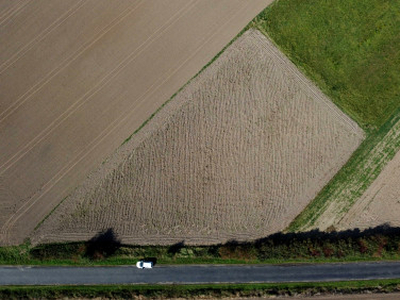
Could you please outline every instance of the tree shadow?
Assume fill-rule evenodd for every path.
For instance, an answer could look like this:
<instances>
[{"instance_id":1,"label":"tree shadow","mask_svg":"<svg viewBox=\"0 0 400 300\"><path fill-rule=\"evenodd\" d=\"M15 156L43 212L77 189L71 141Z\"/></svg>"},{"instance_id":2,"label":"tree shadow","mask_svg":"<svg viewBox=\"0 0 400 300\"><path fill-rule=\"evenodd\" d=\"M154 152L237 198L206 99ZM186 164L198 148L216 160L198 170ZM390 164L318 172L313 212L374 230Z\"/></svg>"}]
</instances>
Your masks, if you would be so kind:
<instances>
[{"instance_id":1,"label":"tree shadow","mask_svg":"<svg viewBox=\"0 0 400 300\"><path fill-rule=\"evenodd\" d=\"M167 251L167 252L169 255L173 255L178 254L181 250L181 249L185 247L184 241L182 240L183 241L174 244L170 246L169 247Z\"/></svg>"},{"instance_id":2,"label":"tree shadow","mask_svg":"<svg viewBox=\"0 0 400 300\"><path fill-rule=\"evenodd\" d=\"M387 224L383 224L376 227L363 230L357 228L341 231L337 231L332 227L327 231L312 230L305 232L291 232L285 233L279 232L266 237L250 241L243 241L231 240L223 244L218 245L224 254L232 254L236 257L238 253L243 253L252 251L259 259L281 259L314 258L323 257L328 258L333 257L342 258L346 256L359 255L367 255L373 257L381 257L383 253L400 252L400 227L392 227Z\"/></svg>"},{"instance_id":3,"label":"tree shadow","mask_svg":"<svg viewBox=\"0 0 400 300\"><path fill-rule=\"evenodd\" d=\"M110 228L97 234L93 238L86 242L86 250L84 256L92 260L100 260L112 256L122 245L116 234L112 228Z\"/></svg>"},{"instance_id":4,"label":"tree shadow","mask_svg":"<svg viewBox=\"0 0 400 300\"><path fill-rule=\"evenodd\" d=\"M370 228L363 230L358 229L358 228L341 231L336 231L334 227L330 227L328 231L321 231L317 229L305 232L292 232L284 233L280 232L267 236L268 237L258 239L254 241L255 245L268 243L279 244L289 244L294 241L321 241L336 242L339 240L343 240L364 238L368 238L374 236L396 236L400 235L400 227L392 227L387 224L383 224L376 227Z\"/></svg>"}]
</instances>

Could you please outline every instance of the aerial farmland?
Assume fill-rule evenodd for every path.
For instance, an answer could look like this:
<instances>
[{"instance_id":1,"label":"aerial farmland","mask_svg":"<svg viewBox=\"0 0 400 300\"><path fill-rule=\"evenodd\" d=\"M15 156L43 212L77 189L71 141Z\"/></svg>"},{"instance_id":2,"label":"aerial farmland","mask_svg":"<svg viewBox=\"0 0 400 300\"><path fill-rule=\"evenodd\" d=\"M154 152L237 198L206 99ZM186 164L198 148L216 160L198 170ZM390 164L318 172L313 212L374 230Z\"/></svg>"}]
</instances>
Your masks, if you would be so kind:
<instances>
[{"instance_id":1,"label":"aerial farmland","mask_svg":"<svg viewBox=\"0 0 400 300\"><path fill-rule=\"evenodd\" d=\"M16 245L24 242L36 244L56 242L84 241L110 229L125 243L137 245L169 245L181 242L192 245L208 245L233 241L252 241L279 232L302 232L316 229L329 232L383 225L399 226L400 213L398 195L400 136L400 51L400 40L394 28L400 28L400 4L387 0L346 1L305 0L191 0L145 1L67 0L3 1L0 7L0 245Z\"/></svg>"}]
</instances>

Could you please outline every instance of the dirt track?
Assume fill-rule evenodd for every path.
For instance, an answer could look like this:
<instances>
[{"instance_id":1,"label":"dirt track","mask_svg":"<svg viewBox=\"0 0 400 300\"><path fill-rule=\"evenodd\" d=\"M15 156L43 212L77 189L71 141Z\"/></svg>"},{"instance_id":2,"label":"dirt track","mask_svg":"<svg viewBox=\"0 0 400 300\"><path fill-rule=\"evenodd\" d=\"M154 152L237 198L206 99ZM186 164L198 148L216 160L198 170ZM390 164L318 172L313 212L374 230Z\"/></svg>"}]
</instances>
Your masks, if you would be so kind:
<instances>
[{"instance_id":1,"label":"dirt track","mask_svg":"<svg viewBox=\"0 0 400 300\"><path fill-rule=\"evenodd\" d=\"M165 244L179 242L209 244L234 239L239 240L259 238L285 228L344 164L363 138L363 131L338 109L281 54L266 37L252 29L237 40L210 66L186 87L147 125L115 154L59 207L35 234L34 242L86 239L107 228L113 228L124 242L147 244Z\"/></svg>"},{"instance_id":2,"label":"dirt track","mask_svg":"<svg viewBox=\"0 0 400 300\"><path fill-rule=\"evenodd\" d=\"M208 0L195 1L181 0L157 1L61 0L13 1L0 2L0 181L0 223L1 229L0 244L19 244L47 214L86 177L90 170L97 166L109 155L164 102L219 51L259 12L272 0L222 0L218 1Z\"/></svg>"}]
</instances>

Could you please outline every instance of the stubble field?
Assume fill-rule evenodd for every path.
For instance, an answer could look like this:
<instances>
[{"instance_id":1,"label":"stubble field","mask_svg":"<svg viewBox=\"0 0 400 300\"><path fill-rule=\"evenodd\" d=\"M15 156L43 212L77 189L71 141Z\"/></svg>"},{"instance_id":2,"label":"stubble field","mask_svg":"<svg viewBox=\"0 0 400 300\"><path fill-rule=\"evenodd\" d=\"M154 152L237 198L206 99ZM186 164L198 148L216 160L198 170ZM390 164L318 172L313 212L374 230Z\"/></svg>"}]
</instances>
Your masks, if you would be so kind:
<instances>
[{"instance_id":1,"label":"stubble field","mask_svg":"<svg viewBox=\"0 0 400 300\"><path fill-rule=\"evenodd\" d=\"M137 134L114 154L49 216L34 234L33 242L76 240L89 238L101 230L112 228L126 242L145 244L163 244L179 242L208 244L232 239L241 240L261 237L285 229L336 173L359 145L364 136L362 130L336 107L286 59L266 37L256 30L249 30L233 43L221 56L187 86L170 102Z\"/></svg>"}]
</instances>

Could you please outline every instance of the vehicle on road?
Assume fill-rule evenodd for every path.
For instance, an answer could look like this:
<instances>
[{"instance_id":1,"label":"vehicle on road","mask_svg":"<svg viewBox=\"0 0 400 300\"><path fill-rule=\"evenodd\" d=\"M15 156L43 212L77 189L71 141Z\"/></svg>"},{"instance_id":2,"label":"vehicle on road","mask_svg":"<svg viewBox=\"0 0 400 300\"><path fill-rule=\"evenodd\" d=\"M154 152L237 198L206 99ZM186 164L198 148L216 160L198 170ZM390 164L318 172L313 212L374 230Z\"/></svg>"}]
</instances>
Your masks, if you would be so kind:
<instances>
[{"instance_id":1,"label":"vehicle on road","mask_svg":"<svg viewBox=\"0 0 400 300\"><path fill-rule=\"evenodd\" d=\"M142 269L149 269L153 268L153 262L149 261L145 261L141 260L136 263L137 268Z\"/></svg>"}]
</instances>

